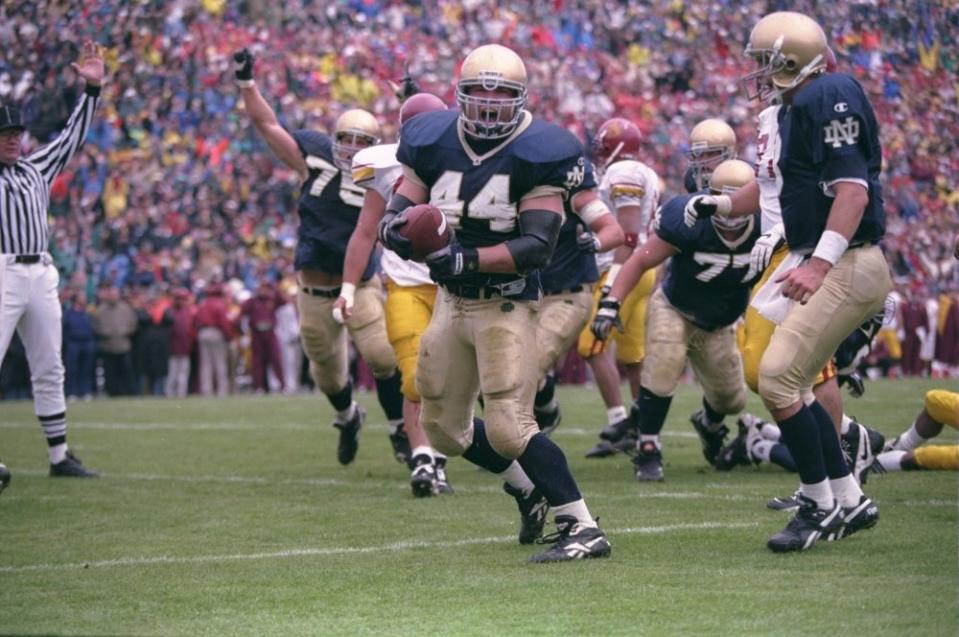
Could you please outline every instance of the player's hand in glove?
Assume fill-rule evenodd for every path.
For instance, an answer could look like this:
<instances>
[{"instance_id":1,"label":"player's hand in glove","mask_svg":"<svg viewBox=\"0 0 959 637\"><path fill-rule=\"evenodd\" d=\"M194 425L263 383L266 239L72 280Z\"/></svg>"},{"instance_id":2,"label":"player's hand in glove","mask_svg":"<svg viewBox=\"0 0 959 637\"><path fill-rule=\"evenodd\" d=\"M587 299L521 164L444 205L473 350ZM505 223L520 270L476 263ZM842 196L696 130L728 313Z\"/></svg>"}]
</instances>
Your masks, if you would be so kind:
<instances>
[{"instance_id":1,"label":"player's hand in glove","mask_svg":"<svg viewBox=\"0 0 959 637\"><path fill-rule=\"evenodd\" d=\"M862 377L857 371L853 371L847 374L837 374L838 386L848 385L848 390L850 395L855 398L859 398L864 394L865 390L864 382Z\"/></svg>"},{"instance_id":2,"label":"player's hand in glove","mask_svg":"<svg viewBox=\"0 0 959 637\"><path fill-rule=\"evenodd\" d=\"M621 331L623 330L623 325L620 319L619 314L621 303L614 298L607 297L600 300L597 313L592 322L590 328L595 338L600 341L605 341L608 337L611 330L614 326Z\"/></svg>"},{"instance_id":3,"label":"player's hand in glove","mask_svg":"<svg viewBox=\"0 0 959 637\"><path fill-rule=\"evenodd\" d=\"M769 231L761 235L756 241L750 253L750 262L751 270L758 273L764 271L768 266L774 253L784 241L784 228L782 223L778 223L772 227Z\"/></svg>"},{"instance_id":4,"label":"player's hand in glove","mask_svg":"<svg viewBox=\"0 0 959 637\"><path fill-rule=\"evenodd\" d=\"M441 283L459 275L478 271L479 265L478 249L464 247L454 238L449 244L440 250L427 255L425 262L429 269L432 279Z\"/></svg>"},{"instance_id":5,"label":"player's hand in glove","mask_svg":"<svg viewBox=\"0 0 959 637\"><path fill-rule=\"evenodd\" d=\"M577 246L579 250L588 253L596 253L600 251L602 247L598 238L595 234L581 224L579 224L577 228Z\"/></svg>"},{"instance_id":6,"label":"player's hand in glove","mask_svg":"<svg viewBox=\"0 0 959 637\"><path fill-rule=\"evenodd\" d=\"M394 252L403 259L410 259L412 255L410 240L400 234L400 228L408 222L402 213L387 212L378 224L377 235L382 244Z\"/></svg>"},{"instance_id":7,"label":"player's hand in glove","mask_svg":"<svg viewBox=\"0 0 959 637\"><path fill-rule=\"evenodd\" d=\"M402 102L408 99L408 98L421 92L421 90L419 86L407 71L407 75L402 78L396 86L395 93L396 97Z\"/></svg>"},{"instance_id":8,"label":"player's hand in glove","mask_svg":"<svg viewBox=\"0 0 959 637\"><path fill-rule=\"evenodd\" d=\"M253 81L253 70L255 58L248 48L244 49L233 54L235 77L242 87L244 83L248 83Z\"/></svg>"},{"instance_id":9,"label":"player's hand in glove","mask_svg":"<svg viewBox=\"0 0 959 637\"><path fill-rule=\"evenodd\" d=\"M698 220L707 218L715 214L727 215L732 210L732 203L729 195L695 195L687 201L684 211L684 222L689 227L693 227Z\"/></svg>"}]
</instances>

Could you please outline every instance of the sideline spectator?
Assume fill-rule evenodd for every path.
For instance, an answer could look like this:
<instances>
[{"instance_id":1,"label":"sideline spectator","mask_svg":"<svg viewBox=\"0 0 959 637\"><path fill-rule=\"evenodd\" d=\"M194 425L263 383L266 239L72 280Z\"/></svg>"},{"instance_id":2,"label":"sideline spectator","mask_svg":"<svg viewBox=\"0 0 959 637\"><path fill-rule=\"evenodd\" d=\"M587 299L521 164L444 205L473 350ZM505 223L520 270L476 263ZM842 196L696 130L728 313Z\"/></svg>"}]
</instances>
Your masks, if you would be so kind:
<instances>
[{"instance_id":1,"label":"sideline spectator","mask_svg":"<svg viewBox=\"0 0 959 637\"><path fill-rule=\"evenodd\" d=\"M92 325L97 337L98 354L103 364L106 392L110 397L135 395L135 374L131 358L132 338L138 328L138 317L132 306L120 297L119 291L115 285L107 285L101 289L100 302L93 317Z\"/></svg>"}]
</instances>

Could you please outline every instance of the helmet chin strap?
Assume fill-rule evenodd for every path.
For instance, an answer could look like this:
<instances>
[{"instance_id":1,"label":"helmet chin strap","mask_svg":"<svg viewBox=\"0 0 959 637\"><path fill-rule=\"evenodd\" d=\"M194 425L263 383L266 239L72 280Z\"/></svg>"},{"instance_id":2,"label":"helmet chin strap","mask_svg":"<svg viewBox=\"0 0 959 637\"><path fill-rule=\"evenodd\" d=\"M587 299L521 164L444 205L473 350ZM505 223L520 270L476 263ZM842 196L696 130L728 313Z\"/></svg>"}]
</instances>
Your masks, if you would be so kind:
<instances>
[{"instance_id":1,"label":"helmet chin strap","mask_svg":"<svg viewBox=\"0 0 959 637\"><path fill-rule=\"evenodd\" d=\"M620 142L612 152L604 163L603 166L604 171L609 166L614 163L619 154L624 146L624 142Z\"/></svg>"}]
</instances>

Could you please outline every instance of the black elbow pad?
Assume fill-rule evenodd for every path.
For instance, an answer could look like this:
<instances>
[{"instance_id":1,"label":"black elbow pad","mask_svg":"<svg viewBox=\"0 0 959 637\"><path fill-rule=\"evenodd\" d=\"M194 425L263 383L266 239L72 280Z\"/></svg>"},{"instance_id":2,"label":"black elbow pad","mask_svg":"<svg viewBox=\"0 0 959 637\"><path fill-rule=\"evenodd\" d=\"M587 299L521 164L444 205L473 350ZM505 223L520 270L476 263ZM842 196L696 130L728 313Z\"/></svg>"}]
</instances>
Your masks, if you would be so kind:
<instances>
[{"instance_id":1,"label":"black elbow pad","mask_svg":"<svg viewBox=\"0 0 959 637\"><path fill-rule=\"evenodd\" d=\"M562 214L546 210L530 209L519 214L518 219L521 235L505 243L514 261L518 273L524 273L543 268L548 264L556 245L563 220Z\"/></svg>"},{"instance_id":2,"label":"black elbow pad","mask_svg":"<svg viewBox=\"0 0 959 637\"><path fill-rule=\"evenodd\" d=\"M386 207L386 214L398 214L410 207L414 205L414 202L399 193L393 193Z\"/></svg>"}]
</instances>

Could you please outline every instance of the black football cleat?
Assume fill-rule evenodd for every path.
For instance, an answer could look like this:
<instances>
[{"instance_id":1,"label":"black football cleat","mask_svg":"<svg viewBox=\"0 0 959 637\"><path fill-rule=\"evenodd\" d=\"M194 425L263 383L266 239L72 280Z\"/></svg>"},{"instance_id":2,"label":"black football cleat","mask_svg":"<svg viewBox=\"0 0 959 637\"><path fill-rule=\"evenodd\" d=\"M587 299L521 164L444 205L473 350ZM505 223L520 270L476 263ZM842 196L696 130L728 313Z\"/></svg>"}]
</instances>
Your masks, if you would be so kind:
<instances>
[{"instance_id":1,"label":"black football cleat","mask_svg":"<svg viewBox=\"0 0 959 637\"><path fill-rule=\"evenodd\" d=\"M881 449L885 438L878 432L871 433L867 427L853 421L846 434L840 436L841 448L854 478L859 485L865 484L871 466L875 461L876 457L875 448Z\"/></svg>"},{"instance_id":2,"label":"black football cleat","mask_svg":"<svg viewBox=\"0 0 959 637\"><path fill-rule=\"evenodd\" d=\"M561 515L556 517L557 531L539 540L540 544L554 544L544 552L533 555L529 561L533 563L545 563L570 561L584 559L609 557L611 553L611 547L603 531L597 527L588 527L580 524L574 516Z\"/></svg>"},{"instance_id":3,"label":"black football cleat","mask_svg":"<svg viewBox=\"0 0 959 637\"><path fill-rule=\"evenodd\" d=\"M843 525L842 508L836 504L829 510L818 509L814 501L800 494L798 498L799 502L798 509L794 517L789 521L784 529L770 538L767 543L767 547L774 552L808 551L820 538L826 539L832 534L840 531Z\"/></svg>"},{"instance_id":4,"label":"black football cleat","mask_svg":"<svg viewBox=\"0 0 959 637\"><path fill-rule=\"evenodd\" d=\"M413 468L411 473L410 484L412 492L414 497L421 498L433 496L438 494L435 469L432 458L424 454L420 454L412 459Z\"/></svg>"},{"instance_id":5,"label":"black football cleat","mask_svg":"<svg viewBox=\"0 0 959 637\"><path fill-rule=\"evenodd\" d=\"M740 465L751 465L752 461L749 455L747 447L747 440L749 433L748 428L740 421L738 426L739 430L737 436L727 445L722 447L716 458L715 467L718 471L728 471Z\"/></svg>"},{"instance_id":6,"label":"black football cleat","mask_svg":"<svg viewBox=\"0 0 959 637\"><path fill-rule=\"evenodd\" d=\"M539 427L540 432L548 436L551 435L560 424L562 419L561 411L558 404L554 411L546 411L534 410L534 417Z\"/></svg>"},{"instance_id":7,"label":"black football cleat","mask_svg":"<svg viewBox=\"0 0 959 637\"><path fill-rule=\"evenodd\" d=\"M631 418L625 418L615 423L609 424L602 429L599 435L601 439L611 442L616 442L629 435L634 428Z\"/></svg>"},{"instance_id":8,"label":"black football cleat","mask_svg":"<svg viewBox=\"0 0 959 637\"><path fill-rule=\"evenodd\" d=\"M636 479L642 482L651 481L662 482L664 479L664 473L661 450L651 441L644 441L638 446L636 454L633 458L633 461Z\"/></svg>"},{"instance_id":9,"label":"black football cleat","mask_svg":"<svg viewBox=\"0 0 959 637\"><path fill-rule=\"evenodd\" d=\"M0 493L2 493L5 489L11 482L11 474L6 465L0 462Z\"/></svg>"},{"instance_id":10,"label":"black football cleat","mask_svg":"<svg viewBox=\"0 0 959 637\"><path fill-rule=\"evenodd\" d=\"M402 424L401 423L389 436L390 443L395 457L398 462L405 463L412 469L413 467L411 446L408 437Z\"/></svg>"},{"instance_id":11,"label":"black football cleat","mask_svg":"<svg viewBox=\"0 0 959 637\"><path fill-rule=\"evenodd\" d=\"M718 427L707 422L705 411L701 409L690 416L690 420L699 436L702 446L703 456L710 465L715 465L717 456L722 448L729 430L724 424L720 424Z\"/></svg>"},{"instance_id":12,"label":"black football cleat","mask_svg":"<svg viewBox=\"0 0 959 637\"><path fill-rule=\"evenodd\" d=\"M436 479L436 489L439 494L450 494L454 493L454 489L449 482L445 471L447 460L448 459L444 456L434 458L434 467Z\"/></svg>"},{"instance_id":13,"label":"black football cleat","mask_svg":"<svg viewBox=\"0 0 959 637\"><path fill-rule=\"evenodd\" d=\"M521 515L521 525L518 538L520 544L531 544L541 536L543 528L546 522L549 506L545 498L535 487L529 495L524 496L521 490L515 488L505 482L503 486L505 492L515 498Z\"/></svg>"},{"instance_id":14,"label":"black football cleat","mask_svg":"<svg viewBox=\"0 0 959 637\"><path fill-rule=\"evenodd\" d=\"M99 473L85 467L79 459L69 450L67 450L65 459L58 463L50 465L50 471L49 475L52 477L69 477L92 478L99 477Z\"/></svg>"},{"instance_id":15,"label":"black football cleat","mask_svg":"<svg viewBox=\"0 0 959 637\"><path fill-rule=\"evenodd\" d=\"M359 435L365 420L365 411L357 404L353 417L344 423L334 422L334 426L339 430L339 440L337 450L337 458L340 463L344 465L348 465L354 460L358 450Z\"/></svg>"},{"instance_id":16,"label":"black football cleat","mask_svg":"<svg viewBox=\"0 0 959 637\"><path fill-rule=\"evenodd\" d=\"M614 455L618 452L608 440L601 440L584 454L586 458L604 458Z\"/></svg>"},{"instance_id":17,"label":"black football cleat","mask_svg":"<svg viewBox=\"0 0 959 637\"><path fill-rule=\"evenodd\" d=\"M830 533L826 540L833 541L844 538L861 530L865 530L874 527L879 519L879 508L868 496L862 495L858 504L854 507L842 507L842 525L838 530Z\"/></svg>"},{"instance_id":18,"label":"black football cleat","mask_svg":"<svg viewBox=\"0 0 959 637\"><path fill-rule=\"evenodd\" d=\"M799 497L801 492L798 490L789 496L779 497L773 497L767 501L767 507L774 510L781 511L791 511L797 509L799 506Z\"/></svg>"}]
</instances>

